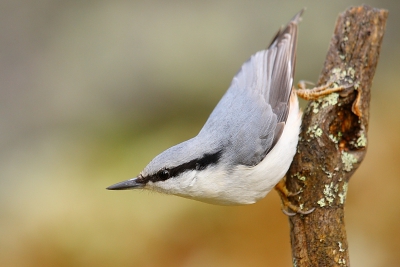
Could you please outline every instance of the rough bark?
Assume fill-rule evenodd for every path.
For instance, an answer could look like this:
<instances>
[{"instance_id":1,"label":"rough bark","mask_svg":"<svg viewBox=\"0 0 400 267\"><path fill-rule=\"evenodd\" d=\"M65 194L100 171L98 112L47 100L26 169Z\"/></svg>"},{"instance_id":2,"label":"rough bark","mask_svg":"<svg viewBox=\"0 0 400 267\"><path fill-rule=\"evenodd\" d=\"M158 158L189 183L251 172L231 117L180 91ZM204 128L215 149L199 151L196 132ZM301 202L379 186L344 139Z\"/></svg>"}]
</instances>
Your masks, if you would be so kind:
<instances>
[{"instance_id":1,"label":"rough bark","mask_svg":"<svg viewBox=\"0 0 400 267\"><path fill-rule=\"evenodd\" d=\"M291 192L303 191L290 199L292 203L306 210L316 207L314 211L308 215L299 214L289 217L293 260L293 266L349 266L350 264L344 219L344 208L349 180L361 163L366 153L369 115L370 89L377 64L388 12L384 10L364 6L352 7L339 15L324 66L319 79L318 85L322 85L331 81L335 81L337 85L353 85L341 93L334 93L316 101L309 102L303 116L302 128L297 153L287 174L286 185Z\"/></svg>"}]
</instances>

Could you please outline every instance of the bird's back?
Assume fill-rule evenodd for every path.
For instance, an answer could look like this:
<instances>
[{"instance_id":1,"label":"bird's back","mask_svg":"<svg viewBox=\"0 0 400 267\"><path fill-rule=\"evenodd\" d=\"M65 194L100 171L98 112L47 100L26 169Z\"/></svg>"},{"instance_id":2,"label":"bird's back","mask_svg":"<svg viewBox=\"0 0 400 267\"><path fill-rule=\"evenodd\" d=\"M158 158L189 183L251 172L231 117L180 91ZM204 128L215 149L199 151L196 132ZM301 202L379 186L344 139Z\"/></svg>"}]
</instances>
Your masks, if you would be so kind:
<instances>
[{"instance_id":1,"label":"bird's back","mask_svg":"<svg viewBox=\"0 0 400 267\"><path fill-rule=\"evenodd\" d=\"M249 166L257 165L274 146L282 134L289 111L289 100L293 84L297 36L297 26L302 12L299 12L284 29L279 31L271 43L267 50L263 50L255 54L243 65L233 80L230 87L211 114L209 118L197 137L206 145L210 145L216 149L222 148L230 150L224 153L227 162Z\"/></svg>"}]
</instances>

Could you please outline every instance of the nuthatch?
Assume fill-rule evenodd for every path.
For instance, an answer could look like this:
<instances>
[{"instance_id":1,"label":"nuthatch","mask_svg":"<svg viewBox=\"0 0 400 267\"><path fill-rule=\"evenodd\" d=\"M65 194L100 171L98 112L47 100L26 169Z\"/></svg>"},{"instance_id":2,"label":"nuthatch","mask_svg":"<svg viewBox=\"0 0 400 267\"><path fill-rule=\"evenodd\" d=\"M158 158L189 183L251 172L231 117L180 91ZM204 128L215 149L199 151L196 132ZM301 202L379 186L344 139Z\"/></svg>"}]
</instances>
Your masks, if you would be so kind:
<instances>
[{"instance_id":1,"label":"nuthatch","mask_svg":"<svg viewBox=\"0 0 400 267\"><path fill-rule=\"evenodd\" d=\"M298 24L302 13L302 10L282 29L277 33L268 49L257 52L244 64L233 79L229 88L213 111L198 135L191 139L169 148L154 158L137 177L113 185L107 188L112 190L133 189L146 189L184 197L214 204L228 205L251 204L265 197L286 174L296 151L301 122L301 114L296 93L292 90L295 67Z\"/></svg>"}]
</instances>

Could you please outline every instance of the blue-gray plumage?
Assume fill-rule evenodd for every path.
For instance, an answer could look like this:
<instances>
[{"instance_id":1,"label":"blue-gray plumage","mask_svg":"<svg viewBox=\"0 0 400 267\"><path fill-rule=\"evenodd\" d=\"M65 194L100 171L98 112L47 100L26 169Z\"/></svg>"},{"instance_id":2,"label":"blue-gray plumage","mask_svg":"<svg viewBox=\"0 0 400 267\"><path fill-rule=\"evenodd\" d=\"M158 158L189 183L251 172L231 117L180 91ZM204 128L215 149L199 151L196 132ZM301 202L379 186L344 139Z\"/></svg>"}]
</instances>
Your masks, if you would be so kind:
<instances>
[{"instance_id":1,"label":"blue-gray plumage","mask_svg":"<svg viewBox=\"0 0 400 267\"><path fill-rule=\"evenodd\" d=\"M279 31L268 48L253 55L241 68L234 78L228 90L217 105L197 136L170 148L155 157L137 177L111 186L107 189L122 189L143 188L217 204L246 204L253 203L266 195L285 174L295 153L300 125L301 113L298 106L297 98L292 90L296 56L297 29L302 10L291 21L284 29Z\"/></svg>"}]
</instances>

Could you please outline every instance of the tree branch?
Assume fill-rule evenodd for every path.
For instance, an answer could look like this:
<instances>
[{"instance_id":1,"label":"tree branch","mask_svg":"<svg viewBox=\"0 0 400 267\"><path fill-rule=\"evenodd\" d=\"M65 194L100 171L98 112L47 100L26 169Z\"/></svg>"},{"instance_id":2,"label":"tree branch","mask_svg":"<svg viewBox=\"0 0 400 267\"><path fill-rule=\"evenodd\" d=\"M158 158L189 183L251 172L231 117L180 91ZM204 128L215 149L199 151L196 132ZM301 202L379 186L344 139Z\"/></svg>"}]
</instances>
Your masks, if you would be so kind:
<instances>
[{"instance_id":1,"label":"tree branch","mask_svg":"<svg viewBox=\"0 0 400 267\"><path fill-rule=\"evenodd\" d=\"M303 116L302 128L297 152L287 174L286 185L291 192L303 191L290 199L293 203L306 210L317 207L309 216L299 214L289 217L291 232L291 241L294 266L300 267L307 266L350 266L344 219L344 206L346 198L348 183L352 175L361 163L366 153L370 95L370 89L377 64L388 12L366 6L348 8L344 13L339 15L324 66L319 79L318 86L333 80L338 85L353 85L339 94L334 93L316 101L309 102Z\"/></svg>"}]
</instances>

